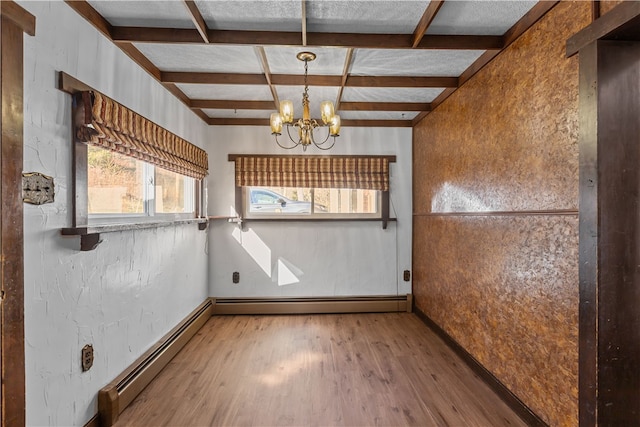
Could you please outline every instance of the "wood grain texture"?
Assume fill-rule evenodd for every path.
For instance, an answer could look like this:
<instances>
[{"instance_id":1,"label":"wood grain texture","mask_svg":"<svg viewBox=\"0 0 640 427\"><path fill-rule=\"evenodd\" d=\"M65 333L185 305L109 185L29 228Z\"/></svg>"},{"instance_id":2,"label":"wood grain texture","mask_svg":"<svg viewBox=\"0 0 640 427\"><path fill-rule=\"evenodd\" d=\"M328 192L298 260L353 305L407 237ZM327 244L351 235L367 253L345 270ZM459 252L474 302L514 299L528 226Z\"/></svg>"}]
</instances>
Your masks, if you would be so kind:
<instances>
[{"instance_id":1,"label":"wood grain texture","mask_svg":"<svg viewBox=\"0 0 640 427\"><path fill-rule=\"evenodd\" d=\"M4 16L5 8L0 17L0 110L1 115L0 128L0 193L2 200L0 211L0 287L2 294L2 305L0 311L0 350L2 385L1 400L2 426L19 426L25 424L25 358L24 323L24 278L22 177L23 149L23 29L14 20ZM12 8L13 15L19 14L17 9Z\"/></svg>"},{"instance_id":2,"label":"wood grain texture","mask_svg":"<svg viewBox=\"0 0 640 427\"><path fill-rule=\"evenodd\" d=\"M121 416L116 426L139 425L319 425L343 426L372 425L456 426L462 425L493 426L521 426L525 425L449 348L414 315L406 313L368 314L277 316L233 316L213 317Z\"/></svg>"},{"instance_id":3,"label":"wood grain texture","mask_svg":"<svg viewBox=\"0 0 640 427\"><path fill-rule=\"evenodd\" d=\"M590 23L591 11L589 2L560 2L538 22L435 109L414 128L414 221L413 286L416 306L435 321L549 425L576 425L578 421L577 387L578 383L578 221L576 215L556 215L557 212L575 212L578 207L578 60L565 57L565 40ZM513 215L473 216L468 213L488 211L512 212Z\"/></svg>"}]
</instances>

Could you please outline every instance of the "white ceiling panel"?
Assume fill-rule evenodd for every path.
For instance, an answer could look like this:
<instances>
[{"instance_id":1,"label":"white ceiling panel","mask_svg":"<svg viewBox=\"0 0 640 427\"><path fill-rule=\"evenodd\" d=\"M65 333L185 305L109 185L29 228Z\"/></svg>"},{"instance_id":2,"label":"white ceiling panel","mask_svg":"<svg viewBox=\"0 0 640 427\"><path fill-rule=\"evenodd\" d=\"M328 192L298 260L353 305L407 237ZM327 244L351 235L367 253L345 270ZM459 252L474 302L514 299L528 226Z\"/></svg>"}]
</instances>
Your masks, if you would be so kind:
<instances>
[{"instance_id":1,"label":"white ceiling panel","mask_svg":"<svg viewBox=\"0 0 640 427\"><path fill-rule=\"evenodd\" d=\"M387 111L339 111L338 113L342 120L348 119L351 120L357 120L361 119L366 120L411 120L419 113L414 111L409 112Z\"/></svg>"},{"instance_id":2,"label":"white ceiling panel","mask_svg":"<svg viewBox=\"0 0 640 427\"><path fill-rule=\"evenodd\" d=\"M206 115L212 118L246 118L265 119L269 119L271 113L276 112L276 110L251 110L217 109L203 109Z\"/></svg>"},{"instance_id":3,"label":"white ceiling panel","mask_svg":"<svg viewBox=\"0 0 640 427\"><path fill-rule=\"evenodd\" d=\"M247 46L201 45L193 45L136 43L135 46L162 71L180 71L226 73L239 73L262 74L262 69L253 47Z\"/></svg>"},{"instance_id":4,"label":"white ceiling panel","mask_svg":"<svg viewBox=\"0 0 640 427\"><path fill-rule=\"evenodd\" d=\"M347 102L431 102L445 89L441 88L372 88L346 87L343 92L342 101Z\"/></svg>"},{"instance_id":5,"label":"white ceiling panel","mask_svg":"<svg viewBox=\"0 0 640 427\"><path fill-rule=\"evenodd\" d=\"M327 100L335 102L339 91L339 87L324 87L314 86L309 88L310 110L312 117L318 119L320 116L320 102ZM291 100L294 106L295 118L300 118L302 115L302 95L304 91L304 86L276 86L277 93L280 101L285 100Z\"/></svg>"},{"instance_id":6,"label":"white ceiling panel","mask_svg":"<svg viewBox=\"0 0 640 427\"><path fill-rule=\"evenodd\" d=\"M504 1L476 0L474 1L446 1L443 5L428 29L426 34L465 35L502 35L506 32L535 5L536 1L519 0L515 1Z\"/></svg>"},{"instance_id":7,"label":"white ceiling panel","mask_svg":"<svg viewBox=\"0 0 640 427\"><path fill-rule=\"evenodd\" d=\"M309 49L304 47L268 47L264 47L271 74L304 74L304 63L296 58L297 54L302 51L309 50L317 55L316 59L308 63L308 75L342 75L347 52L347 49L335 48L313 48Z\"/></svg>"},{"instance_id":8,"label":"white ceiling panel","mask_svg":"<svg viewBox=\"0 0 640 427\"><path fill-rule=\"evenodd\" d=\"M302 25L301 21L302 15L301 2L297 0L241 0L230 1L216 0L197 0L195 1L209 29L268 31L301 31ZM260 44L258 39L255 44Z\"/></svg>"},{"instance_id":9,"label":"white ceiling panel","mask_svg":"<svg viewBox=\"0 0 640 427\"><path fill-rule=\"evenodd\" d=\"M274 100L267 85L229 85L195 84L178 84L176 85L188 98L193 99L231 100Z\"/></svg>"},{"instance_id":10,"label":"white ceiling panel","mask_svg":"<svg viewBox=\"0 0 640 427\"><path fill-rule=\"evenodd\" d=\"M415 50L395 51L387 49L359 49L355 51L351 73L352 75L421 76L459 76L477 59L482 55L485 51L473 50Z\"/></svg>"},{"instance_id":11,"label":"white ceiling panel","mask_svg":"<svg viewBox=\"0 0 640 427\"><path fill-rule=\"evenodd\" d=\"M412 0L395 1L385 0L368 1L356 0L309 0L306 7L307 19L307 31L312 32L364 33L399 34L409 34L413 33L429 2Z\"/></svg>"},{"instance_id":12,"label":"white ceiling panel","mask_svg":"<svg viewBox=\"0 0 640 427\"><path fill-rule=\"evenodd\" d=\"M188 10L182 1L152 1L148 0L128 1L123 1L89 0L88 3L101 15L109 21L112 25L119 26L133 26L187 28L194 28Z\"/></svg>"}]
</instances>

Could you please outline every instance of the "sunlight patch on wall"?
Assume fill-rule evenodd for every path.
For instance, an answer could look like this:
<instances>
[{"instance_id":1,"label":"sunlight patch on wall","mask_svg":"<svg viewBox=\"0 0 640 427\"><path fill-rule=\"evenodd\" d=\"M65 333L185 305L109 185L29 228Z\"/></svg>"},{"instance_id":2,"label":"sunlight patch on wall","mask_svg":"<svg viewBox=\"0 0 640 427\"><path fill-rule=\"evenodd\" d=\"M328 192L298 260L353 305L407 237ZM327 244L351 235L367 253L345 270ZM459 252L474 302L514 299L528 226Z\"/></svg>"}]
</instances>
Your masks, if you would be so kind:
<instances>
[{"instance_id":1,"label":"sunlight patch on wall","mask_svg":"<svg viewBox=\"0 0 640 427\"><path fill-rule=\"evenodd\" d=\"M277 262L274 266L274 272L272 280L278 284L278 286L282 286L294 284L300 282L299 276L304 275L303 271L298 268L290 262L283 258L279 258Z\"/></svg>"},{"instance_id":2,"label":"sunlight patch on wall","mask_svg":"<svg viewBox=\"0 0 640 427\"><path fill-rule=\"evenodd\" d=\"M432 201L431 212L435 213L454 212L482 212L491 211L490 206L486 205L480 196L469 190L449 183L444 183L434 196Z\"/></svg>"},{"instance_id":3,"label":"sunlight patch on wall","mask_svg":"<svg viewBox=\"0 0 640 427\"><path fill-rule=\"evenodd\" d=\"M253 259L258 265L267 275L269 277L271 277L271 250L257 234L251 229L243 231L239 228L234 228L232 235L235 239L242 247Z\"/></svg>"}]
</instances>

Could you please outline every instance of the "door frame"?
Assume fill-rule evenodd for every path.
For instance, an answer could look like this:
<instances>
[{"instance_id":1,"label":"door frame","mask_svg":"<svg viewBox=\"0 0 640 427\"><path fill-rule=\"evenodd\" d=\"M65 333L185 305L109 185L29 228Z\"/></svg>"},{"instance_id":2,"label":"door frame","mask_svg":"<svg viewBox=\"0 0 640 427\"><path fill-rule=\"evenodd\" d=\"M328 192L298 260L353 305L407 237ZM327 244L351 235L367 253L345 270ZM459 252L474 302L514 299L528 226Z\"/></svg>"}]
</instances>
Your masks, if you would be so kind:
<instances>
[{"instance_id":1,"label":"door frame","mask_svg":"<svg viewBox=\"0 0 640 427\"><path fill-rule=\"evenodd\" d=\"M0 88L1 108L0 131L0 271L0 353L2 376L0 399L2 405L1 418L2 426L17 425L25 425L25 361L24 338L24 258L22 182L23 150L23 67L24 33L35 36L35 17L12 1L0 1Z\"/></svg>"}]
</instances>

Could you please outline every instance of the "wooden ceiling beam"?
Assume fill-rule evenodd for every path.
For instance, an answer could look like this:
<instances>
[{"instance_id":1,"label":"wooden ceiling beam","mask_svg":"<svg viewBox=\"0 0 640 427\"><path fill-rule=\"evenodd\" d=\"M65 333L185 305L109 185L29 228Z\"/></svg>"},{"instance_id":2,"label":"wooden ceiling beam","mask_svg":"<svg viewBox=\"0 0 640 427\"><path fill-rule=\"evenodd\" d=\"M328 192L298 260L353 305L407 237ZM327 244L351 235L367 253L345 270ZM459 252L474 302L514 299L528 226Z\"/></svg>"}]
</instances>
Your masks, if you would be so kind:
<instances>
[{"instance_id":1,"label":"wooden ceiling beam","mask_svg":"<svg viewBox=\"0 0 640 427\"><path fill-rule=\"evenodd\" d=\"M440 77L418 76L354 76L352 75L347 78L346 87L414 87L427 88L432 87L436 88L449 87L458 87L458 77Z\"/></svg>"},{"instance_id":2,"label":"wooden ceiling beam","mask_svg":"<svg viewBox=\"0 0 640 427\"><path fill-rule=\"evenodd\" d=\"M193 0L183 0L183 1L196 28L202 39L205 43L209 43L208 31L209 31L208 27L197 6Z\"/></svg>"},{"instance_id":3,"label":"wooden ceiling beam","mask_svg":"<svg viewBox=\"0 0 640 427\"><path fill-rule=\"evenodd\" d=\"M345 33L307 33L307 46L330 47L394 49L413 49L412 34L367 34ZM198 31L193 29L134 27L112 27L111 33L114 41L133 42L133 43L200 44L204 43ZM300 32L221 30L208 30L208 39L211 44L271 45L300 46ZM491 50L502 49L504 39L500 36L462 35L424 35L414 49Z\"/></svg>"},{"instance_id":4,"label":"wooden ceiling beam","mask_svg":"<svg viewBox=\"0 0 640 427\"><path fill-rule=\"evenodd\" d=\"M220 100L198 99L192 99L190 102L192 108L213 109L263 110L272 110L277 108L275 101L257 101L235 100Z\"/></svg>"},{"instance_id":5,"label":"wooden ceiling beam","mask_svg":"<svg viewBox=\"0 0 640 427\"><path fill-rule=\"evenodd\" d=\"M445 1L443 0L431 0L428 5L425 11L414 32L413 37L412 47L416 47L420 42L424 36L428 28Z\"/></svg>"},{"instance_id":6,"label":"wooden ceiling beam","mask_svg":"<svg viewBox=\"0 0 640 427\"><path fill-rule=\"evenodd\" d=\"M113 40L113 34L112 34L114 27L87 2L85 0L77 1L65 0L65 3L71 7L77 13L94 26L97 30L108 38Z\"/></svg>"},{"instance_id":7,"label":"wooden ceiling beam","mask_svg":"<svg viewBox=\"0 0 640 427\"><path fill-rule=\"evenodd\" d=\"M341 82L337 97L336 96L335 111L339 110L341 105L343 92L353 63L354 55L354 48L349 48L346 55L344 64L343 71L341 78Z\"/></svg>"},{"instance_id":8,"label":"wooden ceiling beam","mask_svg":"<svg viewBox=\"0 0 640 427\"><path fill-rule=\"evenodd\" d=\"M412 120L346 120L342 120L342 126L363 127L412 127ZM228 126L232 125L239 126L269 126L269 118L260 119L244 118L210 118L205 121L210 125Z\"/></svg>"},{"instance_id":9,"label":"wooden ceiling beam","mask_svg":"<svg viewBox=\"0 0 640 427\"><path fill-rule=\"evenodd\" d=\"M304 85L304 75L274 74L268 78L262 74L209 73L203 72L161 72L161 82L166 83L207 84L223 84L256 85L266 84L291 86L292 85ZM419 87L424 88L433 87L437 88L458 86L458 77L399 76L347 76L345 87ZM307 79L310 86L342 86L342 76L326 75L309 75Z\"/></svg>"},{"instance_id":10,"label":"wooden ceiling beam","mask_svg":"<svg viewBox=\"0 0 640 427\"><path fill-rule=\"evenodd\" d=\"M430 103L392 102L341 102L339 109L342 111L429 111L431 107Z\"/></svg>"},{"instance_id":11,"label":"wooden ceiling beam","mask_svg":"<svg viewBox=\"0 0 640 427\"><path fill-rule=\"evenodd\" d=\"M280 108L279 99L276 89L272 80L271 72L266 53L263 47L257 46L255 49L259 61L263 70L263 73L268 85L273 98L273 101L277 110L281 109Z\"/></svg>"}]
</instances>

